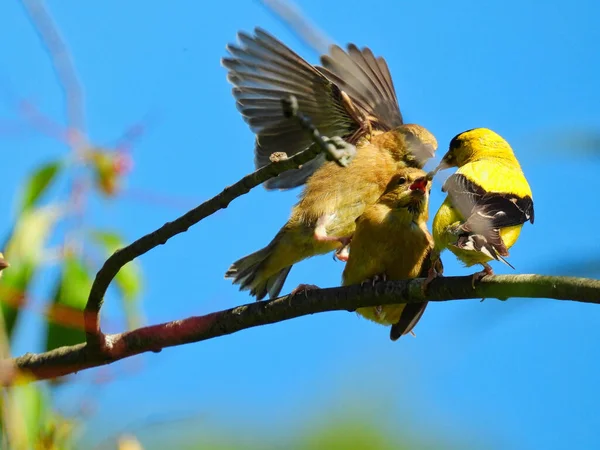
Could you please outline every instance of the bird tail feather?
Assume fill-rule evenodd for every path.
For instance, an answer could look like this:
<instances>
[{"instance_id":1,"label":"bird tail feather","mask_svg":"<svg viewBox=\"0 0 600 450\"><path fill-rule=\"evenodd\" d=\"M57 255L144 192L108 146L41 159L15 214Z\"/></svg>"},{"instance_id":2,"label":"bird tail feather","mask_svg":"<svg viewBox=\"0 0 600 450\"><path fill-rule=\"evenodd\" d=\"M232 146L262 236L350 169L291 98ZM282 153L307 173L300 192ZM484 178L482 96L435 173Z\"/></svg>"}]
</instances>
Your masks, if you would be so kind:
<instances>
[{"instance_id":1,"label":"bird tail feather","mask_svg":"<svg viewBox=\"0 0 600 450\"><path fill-rule=\"evenodd\" d=\"M246 290L250 290L250 294L258 300L262 300L268 294L270 298L274 298L278 296L289 273L292 267L291 265L266 278L261 273L262 269L265 262L272 254L275 245L270 244L266 247L242 258L232 264L224 275L226 279L233 279L233 284L239 284L241 291Z\"/></svg>"},{"instance_id":2,"label":"bird tail feather","mask_svg":"<svg viewBox=\"0 0 600 450\"><path fill-rule=\"evenodd\" d=\"M466 250L480 252L495 260L503 263L515 270L515 267L504 257L508 255L508 251L505 246L498 233L498 237L499 243L490 243L486 237L480 234L469 233L464 235L459 238L454 246L461 249Z\"/></svg>"},{"instance_id":3,"label":"bird tail feather","mask_svg":"<svg viewBox=\"0 0 600 450\"><path fill-rule=\"evenodd\" d=\"M423 303L408 303L403 310L398 322L391 327L390 332L390 340L395 341L403 335L410 333L419 321L421 318L428 304L428 301Z\"/></svg>"}]
</instances>

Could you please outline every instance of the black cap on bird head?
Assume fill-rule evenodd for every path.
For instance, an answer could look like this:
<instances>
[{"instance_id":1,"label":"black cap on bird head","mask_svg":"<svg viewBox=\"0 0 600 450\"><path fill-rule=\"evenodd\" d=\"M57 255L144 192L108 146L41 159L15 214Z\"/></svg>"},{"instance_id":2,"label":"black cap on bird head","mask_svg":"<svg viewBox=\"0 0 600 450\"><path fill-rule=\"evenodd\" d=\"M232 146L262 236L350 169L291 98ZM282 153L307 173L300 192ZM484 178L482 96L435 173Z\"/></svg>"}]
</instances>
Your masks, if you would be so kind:
<instances>
[{"instance_id":1,"label":"black cap on bird head","mask_svg":"<svg viewBox=\"0 0 600 450\"><path fill-rule=\"evenodd\" d=\"M458 156L457 154L463 146L466 135L467 136L472 132L479 129L471 129L458 134L451 139L448 150L438 165L434 170L434 173L437 173L438 171L447 169L458 165Z\"/></svg>"},{"instance_id":2,"label":"black cap on bird head","mask_svg":"<svg viewBox=\"0 0 600 450\"><path fill-rule=\"evenodd\" d=\"M514 159L514 154L508 142L497 133L487 128L474 128L457 134L451 141L448 150L434 171L435 172L453 167L460 167L467 163L483 157L487 157L492 156L498 158L505 158Z\"/></svg>"}]
</instances>

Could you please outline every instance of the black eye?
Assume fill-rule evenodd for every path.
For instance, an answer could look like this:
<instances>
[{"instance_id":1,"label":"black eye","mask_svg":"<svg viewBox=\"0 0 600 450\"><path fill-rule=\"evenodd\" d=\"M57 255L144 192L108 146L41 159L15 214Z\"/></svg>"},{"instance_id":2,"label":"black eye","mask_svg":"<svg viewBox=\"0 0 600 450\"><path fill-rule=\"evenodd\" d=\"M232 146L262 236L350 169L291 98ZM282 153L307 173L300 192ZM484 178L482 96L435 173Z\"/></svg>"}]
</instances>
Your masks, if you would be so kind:
<instances>
[{"instance_id":1,"label":"black eye","mask_svg":"<svg viewBox=\"0 0 600 450\"><path fill-rule=\"evenodd\" d=\"M406 178L404 177L400 177L398 180L398 185L402 185L406 183Z\"/></svg>"}]
</instances>

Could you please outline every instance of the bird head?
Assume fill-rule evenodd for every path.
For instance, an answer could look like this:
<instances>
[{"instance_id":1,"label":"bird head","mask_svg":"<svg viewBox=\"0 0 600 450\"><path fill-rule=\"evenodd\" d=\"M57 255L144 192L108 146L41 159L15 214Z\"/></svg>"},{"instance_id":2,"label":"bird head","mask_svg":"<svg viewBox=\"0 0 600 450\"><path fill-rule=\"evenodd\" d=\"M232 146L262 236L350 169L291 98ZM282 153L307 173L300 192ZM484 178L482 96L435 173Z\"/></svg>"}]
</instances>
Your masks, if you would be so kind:
<instances>
[{"instance_id":1,"label":"bird head","mask_svg":"<svg viewBox=\"0 0 600 450\"><path fill-rule=\"evenodd\" d=\"M404 168L396 173L389 182L387 187L379 202L385 204L393 209L409 208L412 213L421 213L427 209L429 194L431 187L431 181L423 170L412 168Z\"/></svg>"},{"instance_id":2,"label":"bird head","mask_svg":"<svg viewBox=\"0 0 600 450\"><path fill-rule=\"evenodd\" d=\"M450 142L449 149L434 172L453 167L460 167L468 163L488 157L508 159L515 160L514 154L509 144L498 134L486 128L476 128L461 133L455 136Z\"/></svg>"},{"instance_id":3,"label":"bird head","mask_svg":"<svg viewBox=\"0 0 600 450\"><path fill-rule=\"evenodd\" d=\"M414 124L406 124L397 128L397 132L403 137L408 154L404 156L412 166L422 168L428 160L434 156L438 146L437 140L432 133L422 126Z\"/></svg>"}]
</instances>

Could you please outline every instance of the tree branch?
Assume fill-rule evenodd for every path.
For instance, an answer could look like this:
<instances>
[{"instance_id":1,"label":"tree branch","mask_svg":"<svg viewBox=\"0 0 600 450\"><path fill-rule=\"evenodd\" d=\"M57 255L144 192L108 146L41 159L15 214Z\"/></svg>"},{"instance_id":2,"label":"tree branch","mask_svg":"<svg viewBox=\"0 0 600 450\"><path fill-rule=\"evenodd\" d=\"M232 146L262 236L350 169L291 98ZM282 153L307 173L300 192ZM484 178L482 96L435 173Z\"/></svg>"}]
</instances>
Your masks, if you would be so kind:
<instances>
[{"instance_id":1,"label":"tree branch","mask_svg":"<svg viewBox=\"0 0 600 450\"><path fill-rule=\"evenodd\" d=\"M167 347L202 341L237 332L248 328L275 323L310 314L340 310L353 311L360 307L400 303L489 298L506 299L515 297L526 298L546 298L600 304L600 280L580 278L533 275L502 275L486 277L472 289L472 276L437 278L429 285L426 296L422 291L424 279L381 282L373 286L369 284L307 291L267 301L257 302L210 314L141 328L123 333L104 336L105 347L103 353L87 344L63 347L41 354L27 354L11 360L13 372L25 375L25 379L48 379L75 373L82 370L107 364L145 352L158 352ZM8 383L14 377L0 376L0 382Z\"/></svg>"},{"instance_id":2,"label":"tree branch","mask_svg":"<svg viewBox=\"0 0 600 450\"><path fill-rule=\"evenodd\" d=\"M310 120L298 111L297 102L294 96L290 96L289 100L282 101L282 108L287 116L298 121L311 135L316 145L289 158L285 154L272 157L272 163L261 168L232 185L226 188L219 194L171 222L166 223L158 229L146 235L124 248L118 250L107 259L95 277L84 312L84 319L87 344L100 353L108 351L108 343L101 331L99 316L105 294L110 284L121 268L131 261L158 246L164 244L171 238L178 234L185 232L191 227L203 219L228 206L231 201L247 193L253 188L278 175L288 170L295 169L313 159L322 151L346 160L354 153L354 147L346 143L341 144L334 140L325 140L312 124ZM337 152L336 147L342 150Z\"/></svg>"},{"instance_id":3,"label":"tree branch","mask_svg":"<svg viewBox=\"0 0 600 450\"><path fill-rule=\"evenodd\" d=\"M327 159L335 162L342 167L347 167L356 153L356 147L349 143L339 136L328 137L321 135L320 131L315 126L310 118L302 113L299 109L297 98L292 94L288 99L282 99L283 112L286 117L295 119L303 129L311 135L313 141L320 150L326 153Z\"/></svg>"}]
</instances>

